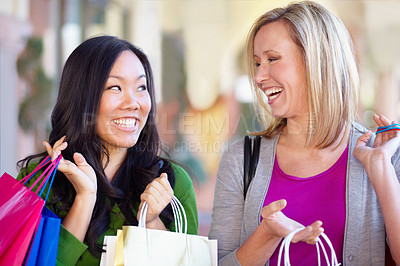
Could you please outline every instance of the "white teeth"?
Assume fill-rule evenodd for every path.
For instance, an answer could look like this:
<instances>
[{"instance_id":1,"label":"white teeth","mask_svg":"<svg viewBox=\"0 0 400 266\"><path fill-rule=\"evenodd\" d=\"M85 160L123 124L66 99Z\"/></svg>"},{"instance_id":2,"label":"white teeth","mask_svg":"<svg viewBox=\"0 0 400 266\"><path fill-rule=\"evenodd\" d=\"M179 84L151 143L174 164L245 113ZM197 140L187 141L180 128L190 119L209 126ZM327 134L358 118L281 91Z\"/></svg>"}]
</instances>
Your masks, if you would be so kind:
<instances>
[{"instance_id":1,"label":"white teeth","mask_svg":"<svg viewBox=\"0 0 400 266\"><path fill-rule=\"evenodd\" d=\"M267 96L269 101L270 101L278 97L280 92L283 91L283 88L277 87L270 88L268 89L264 89L264 85L263 87L264 91L266 96Z\"/></svg>"},{"instance_id":2,"label":"white teeth","mask_svg":"<svg viewBox=\"0 0 400 266\"><path fill-rule=\"evenodd\" d=\"M275 88L271 88L265 91L265 93L268 97L272 94L278 93L282 91L283 90L282 88L278 88L274 87Z\"/></svg>"},{"instance_id":3,"label":"white teeth","mask_svg":"<svg viewBox=\"0 0 400 266\"><path fill-rule=\"evenodd\" d=\"M278 97L278 94L270 96L267 98L270 100L272 100Z\"/></svg>"},{"instance_id":4,"label":"white teeth","mask_svg":"<svg viewBox=\"0 0 400 266\"><path fill-rule=\"evenodd\" d=\"M113 120L114 123L119 126L129 128L129 127L133 127L136 123L137 120L135 119L117 119Z\"/></svg>"}]
</instances>

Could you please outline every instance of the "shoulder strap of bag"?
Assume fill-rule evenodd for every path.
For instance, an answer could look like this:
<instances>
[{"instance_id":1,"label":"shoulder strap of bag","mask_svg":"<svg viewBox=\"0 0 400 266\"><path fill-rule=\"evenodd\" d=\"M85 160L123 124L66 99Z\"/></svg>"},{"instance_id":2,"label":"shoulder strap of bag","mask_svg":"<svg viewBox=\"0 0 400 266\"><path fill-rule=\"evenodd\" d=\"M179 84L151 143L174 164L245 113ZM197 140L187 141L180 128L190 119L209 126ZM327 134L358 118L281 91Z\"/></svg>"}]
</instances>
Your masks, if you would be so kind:
<instances>
[{"instance_id":1,"label":"shoulder strap of bag","mask_svg":"<svg viewBox=\"0 0 400 266\"><path fill-rule=\"evenodd\" d=\"M250 184L255 174L259 158L260 146L261 140L261 136L257 136L253 138L248 137L247 134L244 138L244 159L243 172L244 194L244 200L246 197L247 191Z\"/></svg>"}]
</instances>

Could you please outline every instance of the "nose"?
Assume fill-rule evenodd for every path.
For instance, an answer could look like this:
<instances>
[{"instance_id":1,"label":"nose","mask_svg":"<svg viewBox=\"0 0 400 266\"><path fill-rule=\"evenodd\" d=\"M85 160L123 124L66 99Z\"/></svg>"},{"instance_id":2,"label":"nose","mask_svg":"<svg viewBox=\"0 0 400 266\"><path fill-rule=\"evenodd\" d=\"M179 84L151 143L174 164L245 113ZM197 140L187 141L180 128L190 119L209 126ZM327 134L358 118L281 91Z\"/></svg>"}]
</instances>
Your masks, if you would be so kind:
<instances>
[{"instance_id":1,"label":"nose","mask_svg":"<svg viewBox=\"0 0 400 266\"><path fill-rule=\"evenodd\" d=\"M121 107L122 109L126 109L135 110L139 109L140 107L137 96L134 92L130 91L126 91L123 96L123 101Z\"/></svg>"},{"instance_id":2,"label":"nose","mask_svg":"<svg viewBox=\"0 0 400 266\"><path fill-rule=\"evenodd\" d=\"M269 80L270 79L270 75L268 65L262 64L260 64L257 69L254 79L257 84L261 84L265 81Z\"/></svg>"}]
</instances>

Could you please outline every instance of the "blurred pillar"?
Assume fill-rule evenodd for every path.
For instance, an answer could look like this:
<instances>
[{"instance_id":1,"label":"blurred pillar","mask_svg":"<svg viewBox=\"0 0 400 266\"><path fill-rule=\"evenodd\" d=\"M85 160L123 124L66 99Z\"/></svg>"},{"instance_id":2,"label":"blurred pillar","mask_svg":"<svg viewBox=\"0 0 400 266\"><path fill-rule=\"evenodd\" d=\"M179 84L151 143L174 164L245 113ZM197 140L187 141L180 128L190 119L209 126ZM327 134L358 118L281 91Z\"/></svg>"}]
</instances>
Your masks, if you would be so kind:
<instances>
[{"instance_id":1,"label":"blurred pillar","mask_svg":"<svg viewBox=\"0 0 400 266\"><path fill-rule=\"evenodd\" d=\"M205 110L212 107L216 101L220 93L221 84L220 80L221 72L221 61L223 56L223 52L226 47L225 42L225 25L227 17L227 7L230 2L224 1L213 1L211 9L209 1L185 1L185 23L184 28L185 48L185 63L187 71L187 93L190 104L197 110ZM199 14L205 14L200 17Z\"/></svg>"},{"instance_id":2,"label":"blurred pillar","mask_svg":"<svg viewBox=\"0 0 400 266\"><path fill-rule=\"evenodd\" d=\"M131 1L131 9L129 31L130 41L136 46L142 49L149 59L153 71L155 88L156 98L157 103L161 100L161 42L162 38L161 25L161 19L162 1L132 0Z\"/></svg>"},{"instance_id":3,"label":"blurred pillar","mask_svg":"<svg viewBox=\"0 0 400 266\"><path fill-rule=\"evenodd\" d=\"M21 158L17 158L18 128L18 104L19 80L16 68L16 63L18 55L23 49L25 45L25 41L31 30L30 25L26 22L4 13L0 15L0 23L1 27L0 36L0 67L1 71L0 82L0 166L0 175L6 172L14 176L17 174L16 163Z\"/></svg>"},{"instance_id":4,"label":"blurred pillar","mask_svg":"<svg viewBox=\"0 0 400 266\"><path fill-rule=\"evenodd\" d=\"M388 119L393 120L398 120L398 107L400 95L399 80L397 79L394 71L388 71L380 73L378 82L378 86L376 94L376 105L375 109L377 114L381 114L385 115Z\"/></svg>"}]
</instances>

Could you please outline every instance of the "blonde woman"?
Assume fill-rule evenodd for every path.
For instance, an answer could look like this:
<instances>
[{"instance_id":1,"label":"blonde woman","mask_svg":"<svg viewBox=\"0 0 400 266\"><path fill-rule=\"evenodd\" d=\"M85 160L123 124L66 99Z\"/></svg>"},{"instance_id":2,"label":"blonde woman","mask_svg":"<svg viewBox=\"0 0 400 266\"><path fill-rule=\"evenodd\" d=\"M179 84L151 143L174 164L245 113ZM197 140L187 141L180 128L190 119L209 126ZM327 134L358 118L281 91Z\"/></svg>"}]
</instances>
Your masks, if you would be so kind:
<instances>
[{"instance_id":1,"label":"blonde woman","mask_svg":"<svg viewBox=\"0 0 400 266\"><path fill-rule=\"evenodd\" d=\"M243 140L231 145L221 160L217 176L212 220L209 237L218 239L220 265L276 265L280 241L292 231L303 226L303 230L297 233L293 239L296 244L291 246L290 257L292 265L316 265L317 259L315 244L319 235L323 232L330 238L341 265L385 265L385 241L390 245L392 257L400 264L400 148L400 126L382 116L374 115L373 119L381 129L376 135L355 122L358 98L359 80L352 41L345 27L339 18L317 3L307 1L291 4L284 8L278 8L264 14L255 22L248 35L247 48L248 73L258 99L257 105L265 126L264 130L258 133L262 137L259 161L255 175L244 200L243 193Z\"/></svg>"}]
</instances>

